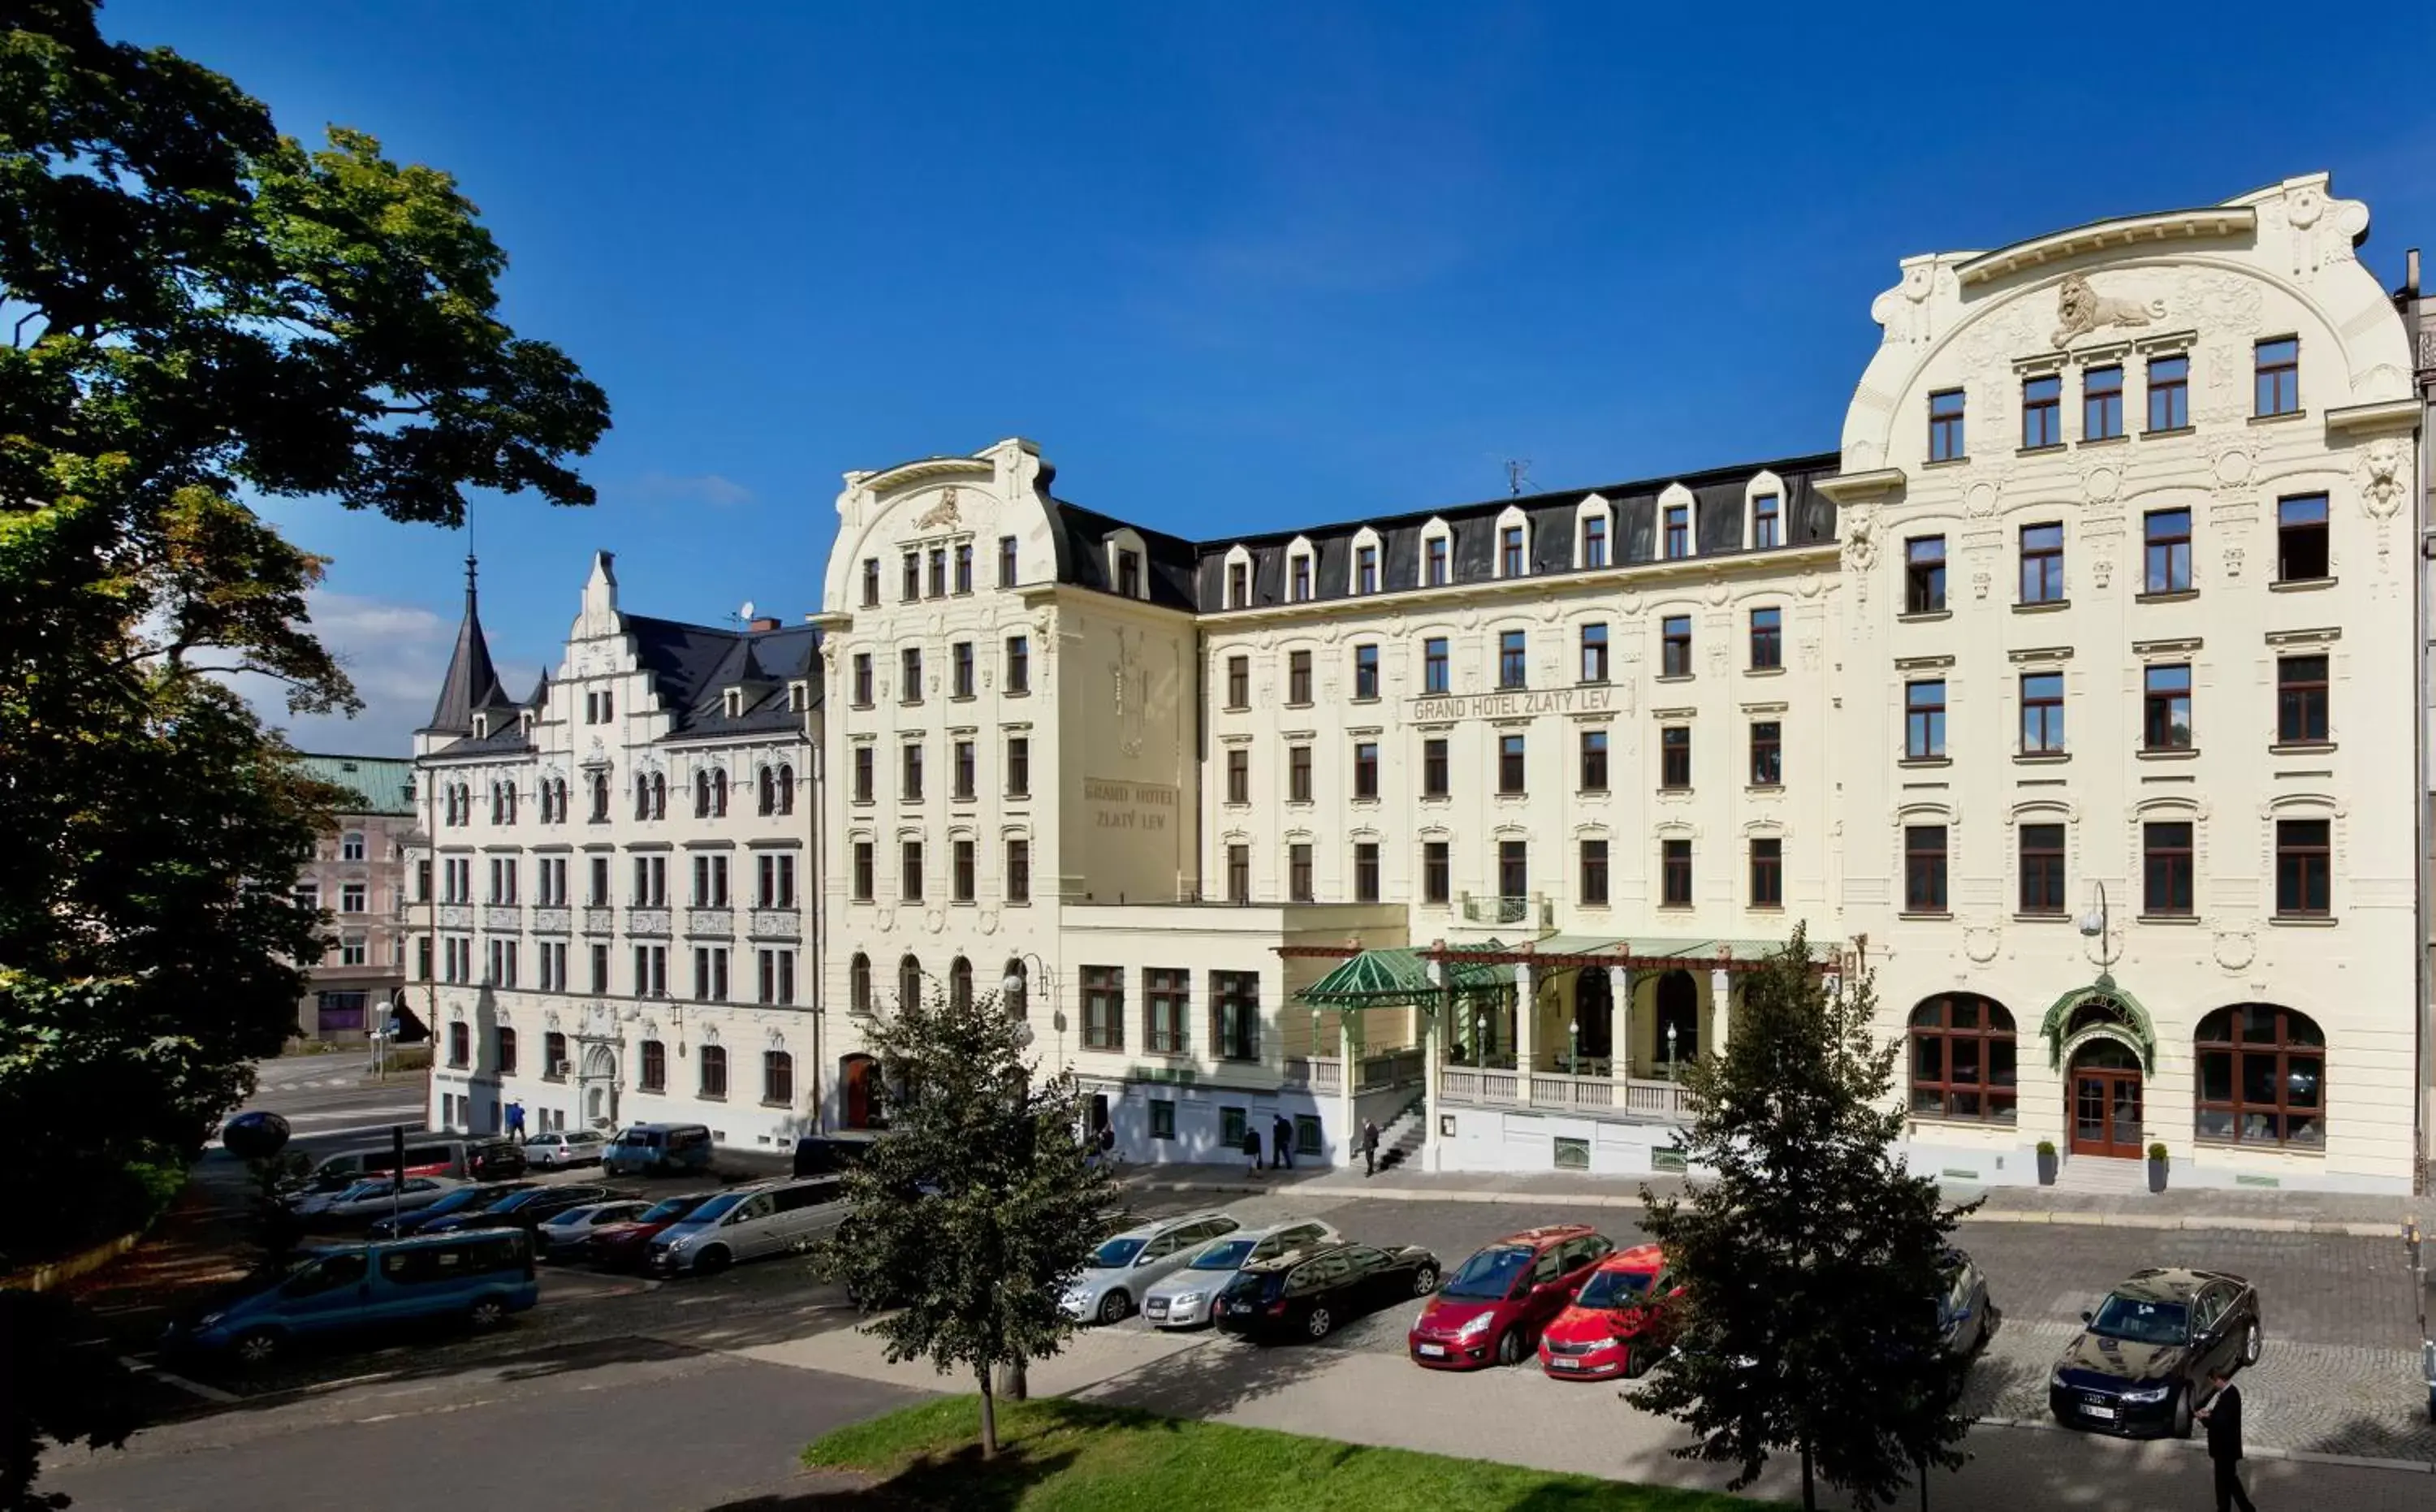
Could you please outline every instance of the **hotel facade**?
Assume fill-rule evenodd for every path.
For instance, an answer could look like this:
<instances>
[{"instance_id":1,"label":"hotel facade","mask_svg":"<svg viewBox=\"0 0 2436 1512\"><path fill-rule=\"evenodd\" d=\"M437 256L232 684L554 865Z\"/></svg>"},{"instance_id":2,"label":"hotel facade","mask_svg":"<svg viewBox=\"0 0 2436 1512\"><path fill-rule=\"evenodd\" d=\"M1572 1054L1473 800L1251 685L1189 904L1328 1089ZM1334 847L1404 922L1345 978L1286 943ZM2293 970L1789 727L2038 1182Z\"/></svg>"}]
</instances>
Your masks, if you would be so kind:
<instances>
[{"instance_id":1,"label":"hotel facade","mask_svg":"<svg viewBox=\"0 0 2436 1512\"><path fill-rule=\"evenodd\" d=\"M555 923L451 903L432 1019L443 1044L433 1117L464 1127L510 1098L588 1121L701 1117L733 1144L885 1120L860 1029L909 992L1006 993L1044 1061L1074 1069L1134 1160L1230 1158L1246 1129L1288 1128L1304 1157L1342 1162L1366 1118L1430 1168L1638 1173L1679 1167L1681 1065L1731 1040L1744 973L1800 927L1840 987L1870 975L1885 1036L1902 1041L1909 1156L1958 1182L2029 1182L2051 1141L2069 1183L2108 1183L2162 1142L2177 1183L2410 1190L2427 1129L2421 398L2404 306L2356 258L2368 217L2316 175L2204 208L2108 220L1990 251L1913 257L1870 308L1882 332L1832 451L1253 536L1189 541L1065 501L1029 442L848 475L817 612L801 627L714 631L624 617L598 563L559 677L525 704L452 685L420 749L429 855L539 865L548 852L493 821L489 785L610 783L607 814L547 842L650 900L649 856L798 854L794 1001L740 1003L734 980L659 981L646 947L758 947L779 936L619 897ZM647 783L749 785L782 763L804 796L792 811L661 820ZM582 941L603 974L546 986L489 953ZM725 1054L716 1098L686 1057L713 1041L796 1068L753 1091ZM547 1025L575 1039L503 1069L486 1034ZM620 697L610 731L574 723L589 688ZM470 823L442 822L451 785L471 794Z\"/></svg>"}]
</instances>

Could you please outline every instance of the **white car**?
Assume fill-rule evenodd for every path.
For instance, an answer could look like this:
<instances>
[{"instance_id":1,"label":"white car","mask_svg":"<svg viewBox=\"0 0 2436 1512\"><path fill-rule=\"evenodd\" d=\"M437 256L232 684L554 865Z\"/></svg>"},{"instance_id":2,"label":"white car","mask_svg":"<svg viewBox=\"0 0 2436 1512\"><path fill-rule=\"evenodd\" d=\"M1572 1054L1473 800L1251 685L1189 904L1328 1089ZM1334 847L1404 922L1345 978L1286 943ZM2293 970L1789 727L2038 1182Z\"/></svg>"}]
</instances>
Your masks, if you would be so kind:
<instances>
[{"instance_id":1,"label":"white car","mask_svg":"<svg viewBox=\"0 0 2436 1512\"><path fill-rule=\"evenodd\" d=\"M1070 1318L1113 1324L1130 1315L1152 1286L1186 1263L1207 1242L1236 1231L1242 1225L1225 1213L1206 1212L1161 1219L1105 1239L1058 1299L1061 1312Z\"/></svg>"},{"instance_id":2,"label":"white car","mask_svg":"<svg viewBox=\"0 0 2436 1512\"><path fill-rule=\"evenodd\" d=\"M1143 1318L1156 1329L1182 1329L1200 1327L1211 1321L1210 1304L1244 1267L1317 1244L1340 1243L1343 1236L1330 1225L1315 1221L1291 1221L1265 1227L1240 1229L1209 1243L1192 1255L1183 1267L1149 1290L1140 1302Z\"/></svg>"},{"instance_id":3,"label":"white car","mask_svg":"<svg viewBox=\"0 0 2436 1512\"><path fill-rule=\"evenodd\" d=\"M549 1132L531 1137L523 1142L523 1151L529 1167L541 1170L559 1169L600 1162L608 1141L602 1134L590 1130Z\"/></svg>"},{"instance_id":4,"label":"white car","mask_svg":"<svg viewBox=\"0 0 2436 1512\"><path fill-rule=\"evenodd\" d=\"M392 1179L385 1176L357 1183L339 1192L309 1198L297 1208L298 1217L328 1224L342 1224L384 1218L393 1211L413 1211L436 1203L450 1192L473 1184L455 1178L436 1176L409 1176L398 1190Z\"/></svg>"}]
</instances>

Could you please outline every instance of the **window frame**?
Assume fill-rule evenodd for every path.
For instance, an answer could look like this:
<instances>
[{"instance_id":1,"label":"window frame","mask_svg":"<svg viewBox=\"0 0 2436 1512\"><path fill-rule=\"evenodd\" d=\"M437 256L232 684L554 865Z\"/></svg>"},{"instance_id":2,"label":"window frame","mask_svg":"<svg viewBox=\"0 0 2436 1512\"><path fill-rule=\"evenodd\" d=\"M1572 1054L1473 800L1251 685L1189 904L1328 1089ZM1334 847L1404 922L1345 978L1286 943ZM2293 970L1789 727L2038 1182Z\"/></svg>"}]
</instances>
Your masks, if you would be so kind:
<instances>
[{"instance_id":1,"label":"window frame","mask_svg":"<svg viewBox=\"0 0 2436 1512\"><path fill-rule=\"evenodd\" d=\"M1661 676L1664 678L1686 678L1694 676L1692 616L1685 614L1661 617L1662 643Z\"/></svg>"},{"instance_id":2,"label":"window frame","mask_svg":"<svg viewBox=\"0 0 2436 1512\"><path fill-rule=\"evenodd\" d=\"M2062 916L2067 912L2068 874L2066 868L2069 839L2067 826L2060 820L2043 819L2020 823L2016 827L2017 878L2017 912L2025 915Z\"/></svg>"},{"instance_id":3,"label":"window frame","mask_svg":"<svg viewBox=\"0 0 2436 1512\"><path fill-rule=\"evenodd\" d=\"M1692 729L1688 724L1662 725L1660 734L1661 760L1660 791L1690 791L1693 788L1693 751Z\"/></svg>"},{"instance_id":4,"label":"window frame","mask_svg":"<svg viewBox=\"0 0 2436 1512\"><path fill-rule=\"evenodd\" d=\"M1934 462L1958 461L1967 457L1967 394L1964 389L1958 388L1935 391L1927 395L1928 452L1927 461Z\"/></svg>"},{"instance_id":5,"label":"window frame","mask_svg":"<svg viewBox=\"0 0 2436 1512\"><path fill-rule=\"evenodd\" d=\"M2063 576L2064 553L2064 529L2062 521L2044 521L2023 525L2017 533L2018 572L2016 602L2025 606L2066 602ZM2052 545L2044 539L2033 543L2033 532L2053 532Z\"/></svg>"},{"instance_id":6,"label":"window frame","mask_svg":"<svg viewBox=\"0 0 2436 1512\"><path fill-rule=\"evenodd\" d=\"M1946 729L1947 700L1944 677L1907 680L1905 685L1905 761L1942 760L1947 758Z\"/></svg>"},{"instance_id":7,"label":"window frame","mask_svg":"<svg viewBox=\"0 0 2436 1512\"><path fill-rule=\"evenodd\" d=\"M1905 824L1903 829L1904 873L1905 891L1902 912L1907 915L1936 916L1950 915L1950 824Z\"/></svg>"},{"instance_id":8,"label":"window frame","mask_svg":"<svg viewBox=\"0 0 2436 1512\"><path fill-rule=\"evenodd\" d=\"M2332 744L2330 731L2331 656L2323 650L2277 656L2277 744L2288 746Z\"/></svg>"},{"instance_id":9,"label":"window frame","mask_svg":"<svg viewBox=\"0 0 2436 1512\"><path fill-rule=\"evenodd\" d=\"M1779 836L1755 836L1750 839L1749 856L1749 907L1780 910L1783 906L1783 841Z\"/></svg>"},{"instance_id":10,"label":"window frame","mask_svg":"<svg viewBox=\"0 0 2436 1512\"><path fill-rule=\"evenodd\" d=\"M2193 1034L2194 1139L2207 1144L2261 1145L2323 1152L2327 1116L2326 1037L2312 1016L2275 1003L2247 1003L2224 1006L2202 1017ZM2272 1103L2253 1101L2243 1095L2249 1081L2243 1061L2253 1058L2268 1060L2275 1099ZM2294 1062L2314 1063L2314 1103L2296 1104L2291 1101ZM2272 1036L2254 1040L2244 1034L2246 1009L2271 1008L2275 1020ZM2224 1057L2226 1098L2206 1096L2210 1057ZM2316 1129L2315 1139L2294 1139L2288 1132L2294 1116L2308 1118ZM2275 1135L2252 1136L2244 1125L2253 1114L2272 1120ZM2210 1113L2222 1114L2230 1123L2229 1132L2209 1133L2202 1125ZM2315 1040L2293 1037L2293 1018L2300 1019L2318 1034ZM2220 1020L2228 1027L2224 1037L2206 1037Z\"/></svg>"},{"instance_id":11,"label":"window frame","mask_svg":"<svg viewBox=\"0 0 2436 1512\"><path fill-rule=\"evenodd\" d=\"M1586 726L1580 729L1577 742L1578 763L1578 791L1585 793L1602 793L1610 791L1610 730L1597 726Z\"/></svg>"},{"instance_id":12,"label":"window frame","mask_svg":"<svg viewBox=\"0 0 2436 1512\"><path fill-rule=\"evenodd\" d=\"M2300 338L2295 334L2258 339L2253 346L2253 418L2266 419L2302 413L2299 387Z\"/></svg>"},{"instance_id":13,"label":"window frame","mask_svg":"<svg viewBox=\"0 0 2436 1512\"><path fill-rule=\"evenodd\" d=\"M2059 373L2027 375L2022 382L2022 422L2021 449L2027 451L2059 448L2063 443L2061 425L2061 401L2062 379Z\"/></svg>"},{"instance_id":14,"label":"window frame","mask_svg":"<svg viewBox=\"0 0 2436 1512\"><path fill-rule=\"evenodd\" d=\"M1751 721L1749 729L1749 786L1762 789L1781 789L1784 785L1783 756L1783 721L1778 720Z\"/></svg>"},{"instance_id":15,"label":"window frame","mask_svg":"<svg viewBox=\"0 0 2436 1512\"><path fill-rule=\"evenodd\" d=\"M1982 994L1942 993L1924 1000L1906 1017L1905 1079L1907 1117L1987 1126L2017 1127L2019 1122L2019 1034L2010 1009ZM1970 1045L1979 1074L1967 1082L1955 1077L1956 1045ZM1938 1043L1937 1077L1923 1081L1920 1045L1925 1040ZM1999 1046L2009 1048L2014 1072L2011 1082L1998 1083L1994 1063ZM1955 1026L1954 1010L1963 999L1975 1005L1978 1021L1975 1026ZM1977 1101L1975 1111L1958 1111L1955 1101L1966 1097ZM1940 1102L1935 1109L1921 1106L1923 1092L1935 1092ZM1935 1022L1922 1023L1923 1014L1936 1013Z\"/></svg>"},{"instance_id":16,"label":"window frame","mask_svg":"<svg viewBox=\"0 0 2436 1512\"><path fill-rule=\"evenodd\" d=\"M1601 620L1580 624L1577 637L1579 652L1578 681L1585 685L1606 685L1610 680L1610 634L1608 622Z\"/></svg>"},{"instance_id":17,"label":"window frame","mask_svg":"<svg viewBox=\"0 0 2436 1512\"><path fill-rule=\"evenodd\" d=\"M1783 606L1764 605L1751 608L1748 617L1749 637L1749 668L1752 670L1777 670L1783 669Z\"/></svg>"},{"instance_id":18,"label":"window frame","mask_svg":"<svg viewBox=\"0 0 2436 1512\"><path fill-rule=\"evenodd\" d=\"M1579 842L1578 869L1581 905L1588 907L1607 907L1610 903L1610 843L1605 837L1588 837Z\"/></svg>"},{"instance_id":19,"label":"window frame","mask_svg":"<svg viewBox=\"0 0 2436 1512\"><path fill-rule=\"evenodd\" d=\"M2323 493L2281 496L2277 501L2277 583L2300 583L2326 582L2333 577L2331 556L2331 513L2329 496ZM2305 516L2297 521L2290 517L2296 508L2305 512L2314 508L2314 519Z\"/></svg>"},{"instance_id":20,"label":"window frame","mask_svg":"<svg viewBox=\"0 0 2436 1512\"><path fill-rule=\"evenodd\" d=\"M1694 906L1694 858L1691 839L1679 837L1661 837L1661 908L1689 908Z\"/></svg>"},{"instance_id":21,"label":"window frame","mask_svg":"<svg viewBox=\"0 0 2436 1512\"><path fill-rule=\"evenodd\" d=\"M2193 511L2187 505L2144 512L2143 520L2144 566L2142 594L2146 597L2194 592ZM2179 516L2179 531L2170 524Z\"/></svg>"},{"instance_id":22,"label":"window frame","mask_svg":"<svg viewBox=\"0 0 2436 1512\"><path fill-rule=\"evenodd\" d=\"M1498 632L1498 688L1503 691L1527 687L1528 665L1528 638L1526 630L1507 629Z\"/></svg>"},{"instance_id":23,"label":"window frame","mask_svg":"<svg viewBox=\"0 0 2436 1512\"><path fill-rule=\"evenodd\" d=\"M2188 396L2190 359L2186 353L2150 356L2144 371L2149 434L2171 433L2189 429ZM2166 411L2161 425L2160 408Z\"/></svg>"},{"instance_id":24,"label":"window frame","mask_svg":"<svg viewBox=\"0 0 2436 1512\"><path fill-rule=\"evenodd\" d=\"M2142 669L2143 750L2152 752L2195 750L2194 672L2192 664L2185 662L2145 663ZM2180 674L2181 686L2159 686L2159 680ZM2174 713L2178 704L2181 715L2178 735Z\"/></svg>"},{"instance_id":25,"label":"window frame","mask_svg":"<svg viewBox=\"0 0 2436 1512\"><path fill-rule=\"evenodd\" d=\"M2275 917L2282 919L2322 919L2333 917L2331 874L2334 835L2329 816L2275 819Z\"/></svg>"},{"instance_id":26,"label":"window frame","mask_svg":"<svg viewBox=\"0 0 2436 1512\"><path fill-rule=\"evenodd\" d=\"M2177 918L2195 916L2195 890L2197 826L2195 819L2185 818L2143 820L2141 828L2142 915Z\"/></svg>"},{"instance_id":27,"label":"window frame","mask_svg":"<svg viewBox=\"0 0 2436 1512\"><path fill-rule=\"evenodd\" d=\"M1522 794L1527 792L1527 742L1522 733L1501 732L1498 738L1498 766L1499 785L1497 791L1500 794Z\"/></svg>"},{"instance_id":28,"label":"window frame","mask_svg":"<svg viewBox=\"0 0 2436 1512\"><path fill-rule=\"evenodd\" d=\"M2119 362L2085 369L2083 375L2083 410L2081 441L2086 442L2119 440L2126 434L2124 410L2125 373L2123 366ZM2113 377L2111 388L2102 385L2109 374Z\"/></svg>"},{"instance_id":29,"label":"window frame","mask_svg":"<svg viewBox=\"0 0 2436 1512\"><path fill-rule=\"evenodd\" d=\"M2018 684L2020 709L2017 751L2024 756L2055 756L2066 754L2065 681L2062 670L2048 669L2022 671ZM2042 688L2034 689L2033 684L2043 685L2053 680L2052 695ZM2033 724L2038 725L2038 736L2034 744Z\"/></svg>"},{"instance_id":30,"label":"window frame","mask_svg":"<svg viewBox=\"0 0 2436 1512\"><path fill-rule=\"evenodd\" d=\"M1905 542L1905 615L1942 614L1948 610L1946 537L1940 533L1909 537Z\"/></svg>"}]
</instances>

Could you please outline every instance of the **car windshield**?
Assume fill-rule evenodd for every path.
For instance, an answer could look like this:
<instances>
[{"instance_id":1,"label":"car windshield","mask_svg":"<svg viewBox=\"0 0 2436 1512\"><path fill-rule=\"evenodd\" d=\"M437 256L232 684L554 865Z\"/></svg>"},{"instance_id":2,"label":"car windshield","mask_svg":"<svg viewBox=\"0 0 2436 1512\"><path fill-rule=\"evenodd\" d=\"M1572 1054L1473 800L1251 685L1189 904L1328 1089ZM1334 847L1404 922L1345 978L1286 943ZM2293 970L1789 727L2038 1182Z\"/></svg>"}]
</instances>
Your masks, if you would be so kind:
<instances>
[{"instance_id":1,"label":"car windshield","mask_svg":"<svg viewBox=\"0 0 2436 1512\"><path fill-rule=\"evenodd\" d=\"M1529 1268L1535 1255L1531 1249L1517 1247L1497 1247L1477 1252L1442 1286L1439 1295L1452 1298L1502 1299L1509 1295L1517 1278Z\"/></svg>"},{"instance_id":2,"label":"car windshield","mask_svg":"<svg viewBox=\"0 0 2436 1512\"><path fill-rule=\"evenodd\" d=\"M629 1148L656 1148L661 1142L661 1137L657 1132L630 1130L621 1134L616 1141L618 1146Z\"/></svg>"},{"instance_id":3,"label":"car windshield","mask_svg":"<svg viewBox=\"0 0 2436 1512\"><path fill-rule=\"evenodd\" d=\"M1094 1253L1090 1262L1090 1268L1108 1269L1122 1267L1130 1263L1144 1246L1145 1241L1139 1237L1119 1237L1105 1242Z\"/></svg>"},{"instance_id":4,"label":"car windshield","mask_svg":"<svg viewBox=\"0 0 2436 1512\"><path fill-rule=\"evenodd\" d=\"M2153 1345L2179 1345L2187 1341L2186 1310L2181 1303L2111 1295L2097 1312L2090 1329L2097 1333L2132 1342Z\"/></svg>"},{"instance_id":5,"label":"car windshield","mask_svg":"<svg viewBox=\"0 0 2436 1512\"><path fill-rule=\"evenodd\" d=\"M1579 1306L1592 1309L1617 1309L1637 1305L1649 1292L1654 1277L1647 1272L1612 1270L1595 1273L1584 1286L1578 1299Z\"/></svg>"},{"instance_id":6,"label":"car windshield","mask_svg":"<svg viewBox=\"0 0 2436 1512\"><path fill-rule=\"evenodd\" d=\"M699 1204L703 1200L695 1194L666 1199L654 1205L640 1214L635 1221L644 1223L663 1222L672 1220Z\"/></svg>"},{"instance_id":7,"label":"car windshield","mask_svg":"<svg viewBox=\"0 0 2436 1512\"><path fill-rule=\"evenodd\" d=\"M1238 1269L1257 1243L1251 1240L1227 1240L1209 1245L1191 1261L1189 1268L1197 1271L1230 1271Z\"/></svg>"},{"instance_id":8,"label":"car windshield","mask_svg":"<svg viewBox=\"0 0 2436 1512\"><path fill-rule=\"evenodd\" d=\"M501 1198L490 1205L486 1211L498 1212L512 1211L536 1200L545 1195L544 1190L536 1189L511 1194Z\"/></svg>"},{"instance_id":9,"label":"car windshield","mask_svg":"<svg viewBox=\"0 0 2436 1512\"><path fill-rule=\"evenodd\" d=\"M744 1195L731 1192L720 1194L704 1203L687 1216L692 1221L706 1222L720 1218L745 1200Z\"/></svg>"}]
</instances>

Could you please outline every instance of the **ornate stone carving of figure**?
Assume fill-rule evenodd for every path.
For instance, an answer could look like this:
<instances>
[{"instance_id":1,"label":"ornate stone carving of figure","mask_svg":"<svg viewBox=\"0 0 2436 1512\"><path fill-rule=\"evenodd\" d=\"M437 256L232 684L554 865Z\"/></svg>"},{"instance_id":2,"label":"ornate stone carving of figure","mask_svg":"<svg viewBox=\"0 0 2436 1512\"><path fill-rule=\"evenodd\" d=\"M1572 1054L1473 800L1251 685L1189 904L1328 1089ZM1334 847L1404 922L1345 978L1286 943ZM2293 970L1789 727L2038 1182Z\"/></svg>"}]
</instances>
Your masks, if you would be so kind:
<instances>
[{"instance_id":1,"label":"ornate stone carving of figure","mask_svg":"<svg viewBox=\"0 0 2436 1512\"><path fill-rule=\"evenodd\" d=\"M2058 303L2058 324L2050 339L2057 349L2064 348L2076 338L2110 326L2147 326L2166 313L2163 300L2152 300L2144 304L2135 301L2098 295L2083 275L2077 273L2068 276L2060 287Z\"/></svg>"},{"instance_id":2,"label":"ornate stone carving of figure","mask_svg":"<svg viewBox=\"0 0 2436 1512\"><path fill-rule=\"evenodd\" d=\"M955 528L961 522L957 489L951 486L943 490L939 501L918 517L915 522L915 530Z\"/></svg>"}]
</instances>

